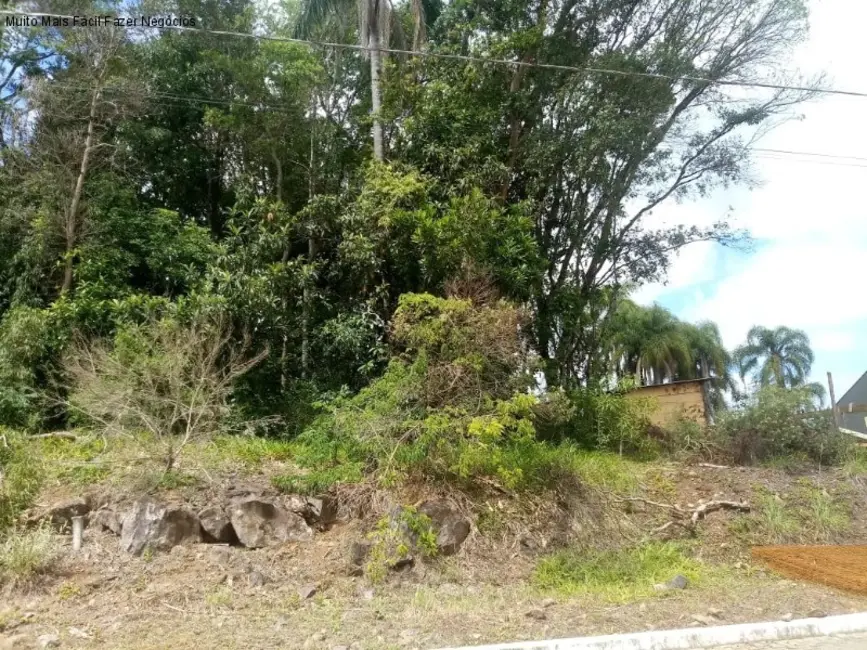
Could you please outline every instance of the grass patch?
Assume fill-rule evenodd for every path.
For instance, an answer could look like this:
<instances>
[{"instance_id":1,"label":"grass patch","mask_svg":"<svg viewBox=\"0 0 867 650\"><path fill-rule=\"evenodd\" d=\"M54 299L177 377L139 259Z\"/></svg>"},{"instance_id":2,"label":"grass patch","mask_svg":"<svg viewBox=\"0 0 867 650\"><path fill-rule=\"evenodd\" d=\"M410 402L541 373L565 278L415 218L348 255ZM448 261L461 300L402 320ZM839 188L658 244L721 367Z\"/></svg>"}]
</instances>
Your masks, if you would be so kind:
<instances>
[{"instance_id":1,"label":"grass patch","mask_svg":"<svg viewBox=\"0 0 867 650\"><path fill-rule=\"evenodd\" d=\"M363 481L363 475L359 465L353 463L317 470L312 470L304 474L292 474L280 475L272 477L271 482L274 487L284 493L291 494L299 494L313 496L324 494L332 487L339 484L348 484L357 483Z\"/></svg>"},{"instance_id":2,"label":"grass patch","mask_svg":"<svg viewBox=\"0 0 867 650\"><path fill-rule=\"evenodd\" d=\"M562 445L557 451L567 456L569 466L575 473L583 485L605 489L620 493L631 493L637 489L639 482L639 478L645 472L645 465L639 462L626 459L614 453L594 451L585 451Z\"/></svg>"},{"instance_id":3,"label":"grass patch","mask_svg":"<svg viewBox=\"0 0 867 650\"><path fill-rule=\"evenodd\" d=\"M191 448L191 455L198 456L207 465L211 467L233 466L239 464L249 469L256 468L266 462L283 462L291 460L295 454L293 443L284 440L263 438L251 436L229 435L220 435L208 444L202 445L199 449Z\"/></svg>"},{"instance_id":4,"label":"grass patch","mask_svg":"<svg viewBox=\"0 0 867 650\"><path fill-rule=\"evenodd\" d=\"M571 549L555 553L542 559L537 566L534 576L535 585L543 589L552 590L569 595L593 595L615 603L626 603L655 595L653 584L666 582L679 573L685 576L692 582L700 584L710 576L712 569L687 555L682 545L673 543L650 543L636 548L587 552Z\"/></svg>"},{"instance_id":5,"label":"grass patch","mask_svg":"<svg viewBox=\"0 0 867 650\"><path fill-rule=\"evenodd\" d=\"M730 526L731 530L749 544L756 545L796 543L825 543L835 541L851 527L852 504L849 496L841 492L830 493L808 479L802 479L796 489L785 495L778 495L759 488L753 500L754 507L749 515L734 520Z\"/></svg>"},{"instance_id":6,"label":"grass patch","mask_svg":"<svg viewBox=\"0 0 867 650\"><path fill-rule=\"evenodd\" d=\"M847 460L842 467L843 473L848 477L852 478L867 475L867 449L860 447L855 447Z\"/></svg>"},{"instance_id":7,"label":"grass patch","mask_svg":"<svg viewBox=\"0 0 867 650\"><path fill-rule=\"evenodd\" d=\"M32 449L22 434L0 427L0 475L3 479L0 483L0 535L4 529L14 527L21 513L32 504L41 487L43 480L43 469L38 456L32 453Z\"/></svg>"},{"instance_id":8,"label":"grass patch","mask_svg":"<svg viewBox=\"0 0 867 650\"><path fill-rule=\"evenodd\" d=\"M39 575L49 572L59 554L58 544L50 529L46 525L30 530L13 529L7 532L0 544L0 583L21 586L28 584Z\"/></svg>"}]
</instances>

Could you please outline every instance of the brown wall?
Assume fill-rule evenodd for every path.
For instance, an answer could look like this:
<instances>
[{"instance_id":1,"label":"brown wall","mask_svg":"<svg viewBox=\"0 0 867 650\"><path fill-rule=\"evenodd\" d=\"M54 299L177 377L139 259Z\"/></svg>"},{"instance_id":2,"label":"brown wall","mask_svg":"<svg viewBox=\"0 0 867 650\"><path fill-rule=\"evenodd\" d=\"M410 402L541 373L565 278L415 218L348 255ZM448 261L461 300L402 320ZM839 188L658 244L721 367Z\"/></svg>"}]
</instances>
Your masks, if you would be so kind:
<instances>
[{"instance_id":1,"label":"brown wall","mask_svg":"<svg viewBox=\"0 0 867 650\"><path fill-rule=\"evenodd\" d=\"M703 393L703 382L697 381L685 381L676 383L641 387L629 392L626 397L651 398L655 400L657 407L650 419L653 424L664 427L679 418L691 420L703 425L707 423L705 403Z\"/></svg>"}]
</instances>

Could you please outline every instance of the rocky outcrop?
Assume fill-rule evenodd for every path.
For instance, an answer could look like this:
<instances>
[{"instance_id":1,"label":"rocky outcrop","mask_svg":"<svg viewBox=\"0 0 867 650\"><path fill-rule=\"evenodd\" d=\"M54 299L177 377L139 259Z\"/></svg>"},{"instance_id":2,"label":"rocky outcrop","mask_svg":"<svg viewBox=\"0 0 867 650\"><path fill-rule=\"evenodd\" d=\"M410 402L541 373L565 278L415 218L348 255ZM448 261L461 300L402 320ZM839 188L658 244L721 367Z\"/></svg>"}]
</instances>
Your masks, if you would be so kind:
<instances>
[{"instance_id":1,"label":"rocky outcrop","mask_svg":"<svg viewBox=\"0 0 867 650\"><path fill-rule=\"evenodd\" d=\"M121 549L138 556L147 548L155 550L166 551L180 544L199 542L203 539L199 521L195 514L185 507L179 506L167 505L150 498L143 498L134 502L122 519Z\"/></svg>"},{"instance_id":2,"label":"rocky outcrop","mask_svg":"<svg viewBox=\"0 0 867 650\"><path fill-rule=\"evenodd\" d=\"M313 531L308 525L303 517L265 498L254 496L248 496L232 502L229 509L230 521L240 543L249 548L259 548L276 545L291 541L310 541L313 536Z\"/></svg>"},{"instance_id":3,"label":"rocky outcrop","mask_svg":"<svg viewBox=\"0 0 867 650\"><path fill-rule=\"evenodd\" d=\"M418 509L419 513L429 517L437 534L437 547L440 555L453 555L457 552L470 533L470 522L445 501L427 501L420 505Z\"/></svg>"},{"instance_id":4,"label":"rocky outcrop","mask_svg":"<svg viewBox=\"0 0 867 650\"><path fill-rule=\"evenodd\" d=\"M89 513L91 509L90 499L83 497L76 497L58 502L51 506L46 515L54 527L60 529L70 529L73 516L79 516L86 517Z\"/></svg>"},{"instance_id":5,"label":"rocky outcrop","mask_svg":"<svg viewBox=\"0 0 867 650\"><path fill-rule=\"evenodd\" d=\"M107 508L103 508L94 512L90 516L90 526L102 530L109 531L116 535L120 535L122 531L122 520L115 511Z\"/></svg>"}]
</instances>

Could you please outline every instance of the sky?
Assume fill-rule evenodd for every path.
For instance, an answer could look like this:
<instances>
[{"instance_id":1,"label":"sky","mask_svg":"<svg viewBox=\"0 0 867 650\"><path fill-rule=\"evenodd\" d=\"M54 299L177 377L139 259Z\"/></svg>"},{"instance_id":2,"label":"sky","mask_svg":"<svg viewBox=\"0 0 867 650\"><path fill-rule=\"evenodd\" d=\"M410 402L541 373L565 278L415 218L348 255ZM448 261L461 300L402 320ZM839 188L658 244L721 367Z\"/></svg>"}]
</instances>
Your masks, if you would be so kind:
<instances>
[{"instance_id":1,"label":"sky","mask_svg":"<svg viewBox=\"0 0 867 650\"><path fill-rule=\"evenodd\" d=\"M810 377L827 385L826 372L832 371L837 399L867 370L867 200L867 99L825 95L797 108L800 119L789 121L765 136L755 147L859 157L864 161L798 156L756 158L755 169L762 185L751 190L741 187L718 191L703 200L659 207L656 217L667 223L710 223L729 215L733 224L750 232L755 241L751 251L735 251L707 242L690 245L674 260L666 283L645 285L632 297L643 304L659 303L687 321L712 320L719 325L725 345L731 349L743 342L751 325L777 326L783 325L804 330L810 338L816 357ZM867 92L867 41L864 37L867 3L862 0L810 0L810 38L797 48L789 67L809 75L824 71L828 87Z\"/></svg>"}]
</instances>

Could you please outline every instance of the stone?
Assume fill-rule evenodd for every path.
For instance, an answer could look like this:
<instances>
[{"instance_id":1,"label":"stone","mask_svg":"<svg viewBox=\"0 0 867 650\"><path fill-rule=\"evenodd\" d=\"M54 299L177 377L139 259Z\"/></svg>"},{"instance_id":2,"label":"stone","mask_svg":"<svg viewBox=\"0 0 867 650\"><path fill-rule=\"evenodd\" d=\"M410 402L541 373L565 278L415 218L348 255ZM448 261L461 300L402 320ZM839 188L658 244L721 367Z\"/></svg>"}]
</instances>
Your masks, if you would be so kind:
<instances>
[{"instance_id":1,"label":"stone","mask_svg":"<svg viewBox=\"0 0 867 650\"><path fill-rule=\"evenodd\" d=\"M557 600L553 598L547 598L542 601L541 606L544 608L549 608L554 606L557 604Z\"/></svg>"},{"instance_id":2,"label":"stone","mask_svg":"<svg viewBox=\"0 0 867 650\"><path fill-rule=\"evenodd\" d=\"M665 586L667 589L676 590L682 590L687 588L689 584L689 580L685 576L678 574L668 582Z\"/></svg>"},{"instance_id":3,"label":"stone","mask_svg":"<svg viewBox=\"0 0 867 650\"><path fill-rule=\"evenodd\" d=\"M721 619L724 618L722 610L715 608L709 608L707 614L717 619Z\"/></svg>"},{"instance_id":4,"label":"stone","mask_svg":"<svg viewBox=\"0 0 867 650\"><path fill-rule=\"evenodd\" d=\"M254 587L261 587L270 582L270 579L258 570L252 570L247 573L247 578L250 585Z\"/></svg>"},{"instance_id":5,"label":"stone","mask_svg":"<svg viewBox=\"0 0 867 650\"><path fill-rule=\"evenodd\" d=\"M240 543L248 548L262 548L292 541L310 541L313 537L313 532L301 516L263 498L252 496L234 501L230 508L230 521Z\"/></svg>"},{"instance_id":6,"label":"stone","mask_svg":"<svg viewBox=\"0 0 867 650\"><path fill-rule=\"evenodd\" d=\"M40 648L51 648L60 646L60 636L53 634L45 634L37 637L37 643Z\"/></svg>"},{"instance_id":7,"label":"stone","mask_svg":"<svg viewBox=\"0 0 867 650\"><path fill-rule=\"evenodd\" d=\"M794 620L794 614L790 612L785 614L780 619L784 622L789 622L793 620Z\"/></svg>"},{"instance_id":8,"label":"stone","mask_svg":"<svg viewBox=\"0 0 867 650\"><path fill-rule=\"evenodd\" d=\"M431 519L433 525L437 532L437 545L440 555L453 555L457 552L470 533L470 522L446 502L441 500L425 502L419 506L418 511Z\"/></svg>"},{"instance_id":9,"label":"stone","mask_svg":"<svg viewBox=\"0 0 867 650\"><path fill-rule=\"evenodd\" d=\"M107 509L101 509L92 513L90 517L90 526L94 527L100 530L108 531L116 535L120 535L122 531L122 522L120 517L113 510Z\"/></svg>"},{"instance_id":10,"label":"stone","mask_svg":"<svg viewBox=\"0 0 867 650\"><path fill-rule=\"evenodd\" d=\"M349 650L349 646L341 645L339 646L334 646L330 649L333 650Z\"/></svg>"},{"instance_id":11,"label":"stone","mask_svg":"<svg viewBox=\"0 0 867 650\"><path fill-rule=\"evenodd\" d=\"M350 563L354 566L359 566L363 565L371 549L372 544L367 542L353 542L350 547Z\"/></svg>"},{"instance_id":12,"label":"stone","mask_svg":"<svg viewBox=\"0 0 867 650\"><path fill-rule=\"evenodd\" d=\"M547 620L547 615L543 609L532 609L526 612L525 611L525 616L536 620Z\"/></svg>"},{"instance_id":13,"label":"stone","mask_svg":"<svg viewBox=\"0 0 867 650\"><path fill-rule=\"evenodd\" d=\"M237 537L228 516L223 508L218 506L209 506L200 511L198 516L202 528L204 539L209 542L230 544L237 543Z\"/></svg>"},{"instance_id":14,"label":"stone","mask_svg":"<svg viewBox=\"0 0 867 650\"><path fill-rule=\"evenodd\" d=\"M72 517L79 516L84 517L88 515L91 509L89 500L83 497L76 497L57 502L49 508L47 515L53 526L59 529L67 529L71 528Z\"/></svg>"},{"instance_id":15,"label":"stone","mask_svg":"<svg viewBox=\"0 0 867 650\"><path fill-rule=\"evenodd\" d=\"M125 515L122 522L121 549L135 555L141 555L146 548L162 551L168 551L181 544L199 542L202 538L201 529L198 518L188 509L184 507L166 505L147 497L135 501L130 509Z\"/></svg>"},{"instance_id":16,"label":"stone","mask_svg":"<svg viewBox=\"0 0 867 650\"><path fill-rule=\"evenodd\" d=\"M310 523L314 523L323 526L328 526L336 521L338 513L337 501L334 497L328 495L320 497L306 497L306 514L305 519Z\"/></svg>"},{"instance_id":17,"label":"stone","mask_svg":"<svg viewBox=\"0 0 867 650\"><path fill-rule=\"evenodd\" d=\"M696 622L706 626L712 626L716 624L717 620L712 617L698 614L695 614L691 617L694 622Z\"/></svg>"},{"instance_id":18,"label":"stone","mask_svg":"<svg viewBox=\"0 0 867 650\"><path fill-rule=\"evenodd\" d=\"M70 637L86 640L91 639L92 635L85 631L77 627L70 627L66 630Z\"/></svg>"},{"instance_id":19,"label":"stone","mask_svg":"<svg viewBox=\"0 0 867 650\"><path fill-rule=\"evenodd\" d=\"M819 609L813 609L808 612L807 615L808 618L823 618L828 616L827 612L823 610Z\"/></svg>"},{"instance_id":20,"label":"stone","mask_svg":"<svg viewBox=\"0 0 867 650\"><path fill-rule=\"evenodd\" d=\"M327 635L325 631L321 629L321 631L314 633L311 637L312 641L319 642L324 641Z\"/></svg>"},{"instance_id":21,"label":"stone","mask_svg":"<svg viewBox=\"0 0 867 650\"><path fill-rule=\"evenodd\" d=\"M300 599L305 600L312 598L318 591L317 586L312 584L308 584L310 585L305 585L299 588L297 593L298 593Z\"/></svg>"}]
</instances>

